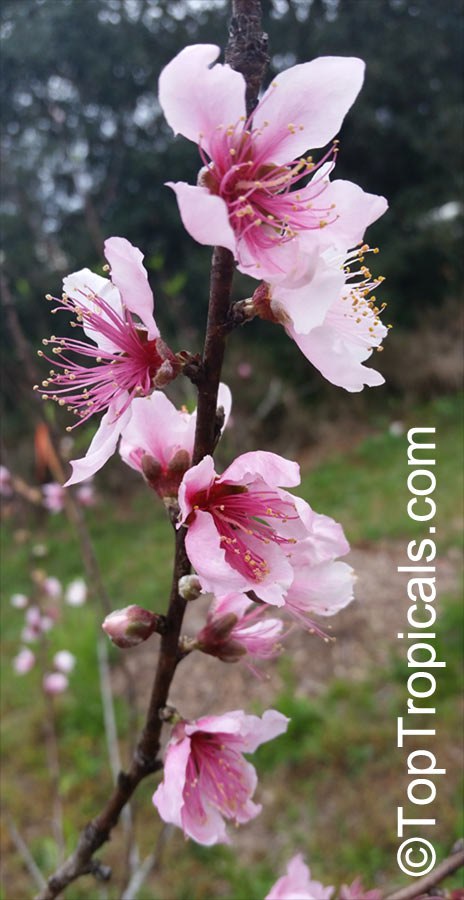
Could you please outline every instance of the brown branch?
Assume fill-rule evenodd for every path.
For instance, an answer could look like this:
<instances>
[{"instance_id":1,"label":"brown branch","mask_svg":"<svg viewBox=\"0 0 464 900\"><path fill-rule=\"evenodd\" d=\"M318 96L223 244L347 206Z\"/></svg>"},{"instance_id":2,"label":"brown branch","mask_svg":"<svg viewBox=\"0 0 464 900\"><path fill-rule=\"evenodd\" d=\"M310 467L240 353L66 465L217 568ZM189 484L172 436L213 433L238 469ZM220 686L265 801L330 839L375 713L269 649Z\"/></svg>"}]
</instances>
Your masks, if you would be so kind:
<instances>
[{"instance_id":1,"label":"brown branch","mask_svg":"<svg viewBox=\"0 0 464 900\"><path fill-rule=\"evenodd\" d=\"M178 591L179 578L189 573L191 568L185 549L185 527L176 531L174 569L165 632L162 636L155 677L144 729L136 747L129 773L121 772L115 790L101 813L86 826L79 838L76 850L69 858L48 880L47 888L39 894L37 900L52 900L68 885L83 874L91 873L99 877L106 877L108 871L92 856L107 841L123 810L141 780L162 766L158 758L163 720L162 712L166 705L171 684L181 656L179 652L179 639L186 603ZM224 355L234 262L231 252L219 246L213 253L207 326L199 387L197 422L193 459L194 464L213 452L217 438L216 410L218 389ZM255 107L267 57L263 50L266 45L266 39L261 30L261 0L232 0L233 15L226 58L235 69L242 71L247 81L247 107L249 114Z\"/></svg>"},{"instance_id":2,"label":"brown branch","mask_svg":"<svg viewBox=\"0 0 464 900\"><path fill-rule=\"evenodd\" d=\"M427 875L411 884L390 894L386 895L385 900L415 900L440 883L450 875L464 866L464 848L461 846L457 851L453 852Z\"/></svg>"}]
</instances>

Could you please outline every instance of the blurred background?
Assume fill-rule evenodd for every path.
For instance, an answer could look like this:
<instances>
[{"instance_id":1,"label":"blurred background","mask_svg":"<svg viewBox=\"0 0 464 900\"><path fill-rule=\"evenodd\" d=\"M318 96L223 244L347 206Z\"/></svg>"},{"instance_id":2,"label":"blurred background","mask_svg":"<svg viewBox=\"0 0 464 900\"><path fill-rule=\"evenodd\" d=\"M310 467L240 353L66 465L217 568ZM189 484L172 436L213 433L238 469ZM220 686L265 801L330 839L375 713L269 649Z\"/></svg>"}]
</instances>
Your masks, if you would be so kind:
<instances>
[{"instance_id":1,"label":"blurred background","mask_svg":"<svg viewBox=\"0 0 464 900\"><path fill-rule=\"evenodd\" d=\"M225 847L208 850L185 844L178 834L165 846L163 870L147 876L138 898L262 897L296 851L301 849L324 884L345 882L359 872L370 887L400 882L396 865L396 806L405 799L404 762L395 746L396 715L402 715L408 677L394 640L405 615L404 586L395 574L407 541L421 530L406 518L405 434L409 426L436 426L441 594L440 650L449 664L439 686L441 753L450 773L437 798L437 853L447 854L459 832L457 808L459 625L461 439L460 435L462 244L462 3L457 0L263 0L264 26L269 35L272 74L320 55L357 55L367 62L365 87L343 126L336 174L388 198L391 209L368 233L369 244L381 246L374 271L387 276L382 295L393 330L374 362L387 379L383 387L353 395L325 383L281 330L259 320L231 335L224 377L234 395L233 421L220 448L223 462L256 445L298 458L303 467L303 494L314 508L342 521L353 548L352 561L359 574L357 602L333 621L334 643L292 632L285 655L266 669L272 680L254 680L248 669L203 658L189 660L189 688L173 698L188 716L242 705L260 712L271 703L293 718L290 734L258 753L263 815L237 835L239 855ZM196 245L183 228L167 180L195 181L199 163L196 146L171 135L155 97L160 69L188 42L226 43L229 2L204 0L2 0L2 311L3 407L2 464L3 522L4 711L5 899L33 896L33 877L20 837L42 872L57 863L56 819L61 818L61 844L71 850L79 826L95 813L108 791L109 779L102 720L96 635L103 615L95 565L78 550L90 535L106 593L113 608L135 602L162 611L170 578L171 534L155 501L132 471L116 458L97 477L86 497L75 494L77 515L64 508L60 490L42 488L60 480L59 458L73 458L86 448L95 428L90 424L65 435L66 417L53 403L39 404L30 387L45 376L34 355L43 338L59 328L43 296L60 293L62 276L85 266L101 272L104 238L121 234L144 251L161 331L174 350L200 351L206 312L210 249ZM123 757L144 710L156 648L155 639L125 656L110 648L109 660ZM129 876L122 830L104 856L115 865L115 886L102 889L82 881L68 891L69 898L119 897ZM51 700L39 687L53 653L66 648L77 658L67 691ZM150 854L160 826L150 806L150 789L141 790L134 815L141 853ZM31 634L34 607L53 622L45 637ZM26 673L14 660L25 643L37 659ZM170 396L192 407L191 387L178 381ZM240 275L234 281L234 298L249 296L252 282ZM194 631L205 611L197 607L187 625ZM60 583L50 597L44 584L50 577ZM49 435L61 434L57 457ZM54 758L54 731L60 738L59 759Z\"/></svg>"}]
</instances>

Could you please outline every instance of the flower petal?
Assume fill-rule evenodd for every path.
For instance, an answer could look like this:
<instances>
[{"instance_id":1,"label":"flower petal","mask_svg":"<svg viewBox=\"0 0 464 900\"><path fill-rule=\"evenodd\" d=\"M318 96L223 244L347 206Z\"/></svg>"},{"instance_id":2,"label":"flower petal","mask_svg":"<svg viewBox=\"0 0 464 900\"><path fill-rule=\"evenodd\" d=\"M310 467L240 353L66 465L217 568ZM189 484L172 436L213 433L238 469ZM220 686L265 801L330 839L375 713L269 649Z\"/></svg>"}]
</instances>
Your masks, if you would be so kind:
<instances>
[{"instance_id":1,"label":"flower petal","mask_svg":"<svg viewBox=\"0 0 464 900\"><path fill-rule=\"evenodd\" d=\"M173 130L194 142L200 143L209 152L209 138L220 125L235 125L245 114L245 81L242 75L234 70L228 65L217 64L211 67L220 53L220 48L210 44L199 44L186 47L162 70L159 81L159 101L168 122Z\"/></svg>"},{"instance_id":2,"label":"flower petal","mask_svg":"<svg viewBox=\"0 0 464 900\"><path fill-rule=\"evenodd\" d=\"M243 725L241 733L243 741L242 751L248 753L254 752L261 744L270 740L286 732L290 719L285 716L276 710L271 709L265 711L262 717L248 715Z\"/></svg>"},{"instance_id":3,"label":"flower petal","mask_svg":"<svg viewBox=\"0 0 464 900\"><path fill-rule=\"evenodd\" d=\"M367 192L352 182L339 179L328 184L322 196L322 201L326 207L334 204L333 213L337 218L320 233L319 240L321 246L335 246L341 249L352 248L362 241L367 227L383 215L388 208L388 203L385 197ZM301 239L302 246L304 246L306 236L302 234ZM310 244L310 232L306 238Z\"/></svg>"},{"instance_id":4,"label":"flower petal","mask_svg":"<svg viewBox=\"0 0 464 900\"><path fill-rule=\"evenodd\" d=\"M263 133L256 141L261 150L267 146L266 162L285 163L300 156L309 149L323 147L338 133L344 118L357 96L362 85L364 74L364 63L356 57L320 57L310 62L295 66L279 74L266 92L253 118L253 128L263 128Z\"/></svg>"},{"instance_id":5,"label":"flower petal","mask_svg":"<svg viewBox=\"0 0 464 900\"><path fill-rule=\"evenodd\" d=\"M119 317L122 312L122 305L120 293L110 280L99 275L86 268L66 276L63 280L63 292L73 299L77 306L93 311L107 322L113 324L106 314L96 302L91 300L91 295L94 294L103 299ZM96 343L98 347L109 352L120 351L120 346L100 332L98 328L94 328L85 321L82 323L85 334Z\"/></svg>"},{"instance_id":6,"label":"flower petal","mask_svg":"<svg viewBox=\"0 0 464 900\"><path fill-rule=\"evenodd\" d=\"M193 435L189 429L190 417L177 409L161 391L155 391L149 398L136 398L131 404L132 416L123 433L119 451L124 461L133 467L140 468L134 465L134 451L139 450L149 454L165 468L178 449L185 449L191 455L193 447Z\"/></svg>"},{"instance_id":7,"label":"flower petal","mask_svg":"<svg viewBox=\"0 0 464 900\"><path fill-rule=\"evenodd\" d=\"M320 372L329 382L350 392L360 392L364 386L377 386L384 383L384 377L374 369L368 368L362 365L362 361L370 355L370 351L344 338L338 333L336 329L327 325L322 325L306 335L297 334L291 326L286 329L305 356Z\"/></svg>"},{"instance_id":8,"label":"flower petal","mask_svg":"<svg viewBox=\"0 0 464 900\"><path fill-rule=\"evenodd\" d=\"M148 339L154 339L160 335L153 316L153 295L149 285L147 273L143 263L144 256L141 251L124 238L120 237L111 237L105 241L104 248L105 256L111 268L111 279L113 283L119 290L124 303L131 312L137 314L148 331Z\"/></svg>"},{"instance_id":9,"label":"flower petal","mask_svg":"<svg viewBox=\"0 0 464 900\"><path fill-rule=\"evenodd\" d=\"M298 464L271 452L265 451L251 451L236 458L220 477L219 482L250 483L257 478L262 478L268 487L292 487L300 484L300 468Z\"/></svg>"},{"instance_id":10,"label":"flower petal","mask_svg":"<svg viewBox=\"0 0 464 900\"><path fill-rule=\"evenodd\" d=\"M213 195L204 187L189 185L183 182L166 182L167 186L171 187L176 194L182 221L189 234L200 244L212 246L221 246L236 254L236 242L234 233L229 221L227 207L224 201L220 197Z\"/></svg>"},{"instance_id":11,"label":"flower petal","mask_svg":"<svg viewBox=\"0 0 464 900\"><path fill-rule=\"evenodd\" d=\"M129 396L127 392L123 392L108 408L107 413L103 416L98 429L84 457L79 459L70 461L73 471L72 475L65 484L64 488L80 482L95 474L105 463L115 451L121 431L129 421L131 414L130 406L121 414L119 412L126 402Z\"/></svg>"},{"instance_id":12,"label":"flower petal","mask_svg":"<svg viewBox=\"0 0 464 900\"><path fill-rule=\"evenodd\" d=\"M152 801L164 821L182 827L182 808L184 803L183 792L185 784L186 771L190 750L190 738L186 737L181 740L170 742L167 747L164 768L164 777L153 796Z\"/></svg>"},{"instance_id":13,"label":"flower petal","mask_svg":"<svg viewBox=\"0 0 464 900\"><path fill-rule=\"evenodd\" d=\"M212 456L206 456L196 465L190 468L185 474L180 485L178 497L181 515L180 523L183 523L193 508L192 499L197 492L209 489L215 478L214 462Z\"/></svg>"},{"instance_id":14,"label":"flower petal","mask_svg":"<svg viewBox=\"0 0 464 900\"><path fill-rule=\"evenodd\" d=\"M195 520L189 525L186 537L186 548L187 554L201 581L203 591L222 594L232 591L246 591L253 587L250 581L233 568L226 562L225 553L212 517L209 513L200 510L195 513Z\"/></svg>"},{"instance_id":15,"label":"flower petal","mask_svg":"<svg viewBox=\"0 0 464 900\"><path fill-rule=\"evenodd\" d=\"M281 311L292 320L293 329L300 334L306 334L314 328L322 324L330 307L339 296L345 283L345 276L341 267L329 263L320 256L315 269L311 274L310 280L294 288L285 282L271 286L271 307L274 313L278 316Z\"/></svg>"}]
</instances>

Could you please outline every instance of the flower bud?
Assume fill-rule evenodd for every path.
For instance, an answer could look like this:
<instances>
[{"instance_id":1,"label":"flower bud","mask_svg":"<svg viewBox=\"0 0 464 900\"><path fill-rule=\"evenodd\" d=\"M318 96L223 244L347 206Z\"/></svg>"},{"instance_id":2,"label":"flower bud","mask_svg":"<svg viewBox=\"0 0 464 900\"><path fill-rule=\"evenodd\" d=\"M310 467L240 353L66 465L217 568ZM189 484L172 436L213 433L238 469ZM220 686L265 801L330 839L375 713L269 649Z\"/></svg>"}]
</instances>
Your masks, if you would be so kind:
<instances>
[{"instance_id":1,"label":"flower bud","mask_svg":"<svg viewBox=\"0 0 464 900\"><path fill-rule=\"evenodd\" d=\"M201 582L197 575L190 574L180 577L178 584L178 590L181 597L185 600L190 601L195 600L201 595Z\"/></svg>"},{"instance_id":2,"label":"flower bud","mask_svg":"<svg viewBox=\"0 0 464 900\"><path fill-rule=\"evenodd\" d=\"M14 659L13 662L13 666L16 674L21 675L28 673L31 670L35 663L35 654L28 648L22 648Z\"/></svg>"},{"instance_id":3,"label":"flower bud","mask_svg":"<svg viewBox=\"0 0 464 900\"><path fill-rule=\"evenodd\" d=\"M69 674L74 668L76 660L74 655L70 652L66 650L63 650L56 653L53 660L55 668L60 672L64 674Z\"/></svg>"},{"instance_id":4,"label":"flower bud","mask_svg":"<svg viewBox=\"0 0 464 900\"><path fill-rule=\"evenodd\" d=\"M136 605L132 605L123 609L114 611L105 618L102 627L112 642L121 649L133 647L145 641L155 632L162 632L163 617Z\"/></svg>"}]
</instances>

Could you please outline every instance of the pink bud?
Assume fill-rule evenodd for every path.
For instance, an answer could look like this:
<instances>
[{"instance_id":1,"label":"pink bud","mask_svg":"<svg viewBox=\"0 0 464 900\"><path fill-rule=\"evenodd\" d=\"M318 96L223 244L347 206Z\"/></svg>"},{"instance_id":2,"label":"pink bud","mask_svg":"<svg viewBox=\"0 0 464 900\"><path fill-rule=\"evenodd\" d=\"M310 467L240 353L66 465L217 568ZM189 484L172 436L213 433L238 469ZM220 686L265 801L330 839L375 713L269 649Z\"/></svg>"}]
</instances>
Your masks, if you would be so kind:
<instances>
[{"instance_id":1,"label":"pink bud","mask_svg":"<svg viewBox=\"0 0 464 900\"><path fill-rule=\"evenodd\" d=\"M51 695L57 695L65 691L68 686L68 678L61 672L45 673L43 680L43 688L45 692Z\"/></svg>"},{"instance_id":2,"label":"pink bud","mask_svg":"<svg viewBox=\"0 0 464 900\"><path fill-rule=\"evenodd\" d=\"M151 636L154 632L162 630L162 617L136 605L132 605L123 609L114 611L105 618L102 627L112 642L121 649L133 647L143 642Z\"/></svg>"},{"instance_id":3,"label":"pink bud","mask_svg":"<svg viewBox=\"0 0 464 900\"><path fill-rule=\"evenodd\" d=\"M76 660L74 655L70 652L66 650L62 650L55 654L53 660L55 668L60 672L66 674L70 673L74 668Z\"/></svg>"},{"instance_id":4,"label":"pink bud","mask_svg":"<svg viewBox=\"0 0 464 900\"><path fill-rule=\"evenodd\" d=\"M22 648L15 658L13 660L13 666L16 673L20 675L26 674L31 670L35 663L35 655L27 648Z\"/></svg>"}]
</instances>

